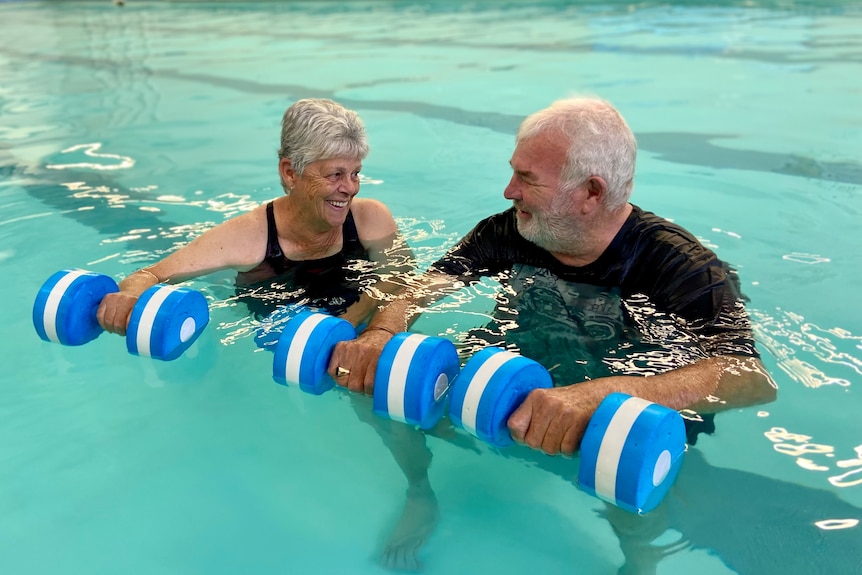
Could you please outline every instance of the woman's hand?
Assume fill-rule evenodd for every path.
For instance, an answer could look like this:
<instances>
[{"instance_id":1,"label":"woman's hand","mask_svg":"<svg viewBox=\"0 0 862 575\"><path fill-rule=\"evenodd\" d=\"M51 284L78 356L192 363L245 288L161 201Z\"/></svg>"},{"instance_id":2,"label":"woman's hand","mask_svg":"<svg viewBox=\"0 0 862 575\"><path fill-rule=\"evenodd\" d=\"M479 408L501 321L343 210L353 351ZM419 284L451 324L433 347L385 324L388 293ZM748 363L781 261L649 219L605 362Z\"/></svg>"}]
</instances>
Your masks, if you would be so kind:
<instances>
[{"instance_id":1,"label":"woman's hand","mask_svg":"<svg viewBox=\"0 0 862 575\"><path fill-rule=\"evenodd\" d=\"M121 291L107 294L101 302L97 311L97 320L103 329L111 333L125 336L132 310L137 303L140 295L150 287L160 282L160 277L148 268L144 268L134 272L118 284Z\"/></svg>"},{"instance_id":2,"label":"woman's hand","mask_svg":"<svg viewBox=\"0 0 862 575\"><path fill-rule=\"evenodd\" d=\"M123 336L125 335L129 319L132 311L138 300L138 296L120 292L106 294L102 300L97 311L97 321L104 330Z\"/></svg>"}]
</instances>

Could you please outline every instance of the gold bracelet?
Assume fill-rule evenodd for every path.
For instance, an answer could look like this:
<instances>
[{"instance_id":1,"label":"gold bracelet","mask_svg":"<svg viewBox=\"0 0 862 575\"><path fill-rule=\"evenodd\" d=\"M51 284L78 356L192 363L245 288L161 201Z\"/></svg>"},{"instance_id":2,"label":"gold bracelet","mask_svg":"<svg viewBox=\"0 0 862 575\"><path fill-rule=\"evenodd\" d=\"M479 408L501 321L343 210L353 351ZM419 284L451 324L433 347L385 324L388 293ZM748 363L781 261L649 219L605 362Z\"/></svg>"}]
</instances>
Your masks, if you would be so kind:
<instances>
[{"instance_id":1,"label":"gold bracelet","mask_svg":"<svg viewBox=\"0 0 862 575\"><path fill-rule=\"evenodd\" d=\"M139 272L147 274L156 280L156 283L162 283L162 282L158 276L152 272L147 269L143 268L136 271Z\"/></svg>"},{"instance_id":2,"label":"gold bracelet","mask_svg":"<svg viewBox=\"0 0 862 575\"><path fill-rule=\"evenodd\" d=\"M380 330L388 333L394 337L397 333L393 331L388 328L380 326L369 326L363 331L366 332L374 330Z\"/></svg>"}]
</instances>

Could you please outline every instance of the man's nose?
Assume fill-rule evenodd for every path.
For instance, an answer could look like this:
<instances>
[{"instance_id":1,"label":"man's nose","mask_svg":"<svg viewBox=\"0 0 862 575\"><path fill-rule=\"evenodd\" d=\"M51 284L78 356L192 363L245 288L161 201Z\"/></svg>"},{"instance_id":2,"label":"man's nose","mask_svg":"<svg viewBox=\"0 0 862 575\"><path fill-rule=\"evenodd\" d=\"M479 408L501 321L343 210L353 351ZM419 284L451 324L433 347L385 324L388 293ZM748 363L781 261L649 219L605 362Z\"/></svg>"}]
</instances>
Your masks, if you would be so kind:
<instances>
[{"instance_id":1,"label":"man's nose","mask_svg":"<svg viewBox=\"0 0 862 575\"><path fill-rule=\"evenodd\" d=\"M511 200L517 200L522 199L520 188L517 181L515 176L513 175L509 182L504 191L504 198Z\"/></svg>"}]
</instances>

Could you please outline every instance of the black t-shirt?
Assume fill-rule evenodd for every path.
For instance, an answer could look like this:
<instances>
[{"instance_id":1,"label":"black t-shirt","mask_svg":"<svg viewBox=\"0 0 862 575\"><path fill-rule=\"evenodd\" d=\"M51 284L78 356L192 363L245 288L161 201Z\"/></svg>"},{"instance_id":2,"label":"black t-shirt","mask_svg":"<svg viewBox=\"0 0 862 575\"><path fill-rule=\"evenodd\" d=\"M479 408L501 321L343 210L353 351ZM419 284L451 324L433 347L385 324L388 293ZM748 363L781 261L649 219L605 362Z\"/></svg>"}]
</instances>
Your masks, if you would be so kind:
<instances>
[{"instance_id":1,"label":"black t-shirt","mask_svg":"<svg viewBox=\"0 0 862 575\"><path fill-rule=\"evenodd\" d=\"M758 357L736 273L685 229L634 205L631 213L604 253L593 263L579 267L567 266L518 233L515 208L484 219L432 267L470 282L482 276L494 276L510 289L503 289L495 309L496 327L486 327L486 340L494 340L494 334L551 369L556 383L562 385L615 373L653 374L684 365L706 356L735 355ZM560 365L560 356L578 356ZM664 349L664 359L656 360Z\"/></svg>"},{"instance_id":2,"label":"black t-shirt","mask_svg":"<svg viewBox=\"0 0 862 575\"><path fill-rule=\"evenodd\" d=\"M610 375L644 375L661 373L716 354L759 357L735 272L681 226L634 206L632 212L603 254L593 263L579 267L567 266L517 232L517 216L514 208L484 219L431 268L453 275L471 284L483 276L493 276L504 285L496 297L494 321L467 334L465 345L477 349L486 345L502 345L544 364L558 387ZM686 415L688 442L694 444L700 432L714 432L714 415Z\"/></svg>"}]
</instances>

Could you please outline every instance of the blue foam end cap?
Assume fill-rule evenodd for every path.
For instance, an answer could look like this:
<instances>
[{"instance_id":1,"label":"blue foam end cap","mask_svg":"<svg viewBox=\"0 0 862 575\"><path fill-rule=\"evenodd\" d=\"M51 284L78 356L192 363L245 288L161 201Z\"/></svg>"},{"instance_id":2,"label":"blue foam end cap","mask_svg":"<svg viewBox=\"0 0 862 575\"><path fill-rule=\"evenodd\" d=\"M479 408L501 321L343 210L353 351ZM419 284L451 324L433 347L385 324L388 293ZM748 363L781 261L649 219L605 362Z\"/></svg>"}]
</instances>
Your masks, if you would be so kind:
<instances>
[{"instance_id":1,"label":"blue foam end cap","mask_svg":"<svg viewBox=\"0 0 862 575\"><path fill-rule=\"evenodd\" d=\"M386 345L378 361L375 377L373 408L377 415L402 421L426 429L432 429L446 412L445 401L452 381L456 379L460 370L460 364L456 348L452 342L443 338L419 336L424 338L412 353L405 373L394 374L396 356L406 340L416 334L402 333L395 335ZM405 384L396 397L390 397L390 378L394 375L400 379L406 378ZM394 401L401 416L396 416L391 409L390 401Z\"/></svg>"},{"instance_id":2,"label":"blue foam end cap","mask_svg":"<svg viewBox=\"0 0 862 575\"><path fill-rule=\"evenodd\" d=\"M476 412L476 436L496 447L505 447L514 443L507 425L508 419L534 389L553 387L552 379L546 369L537 362L528 358L517 355L496 369L490 378L481 396ZM463 418L466 398L470 383L485 363L495 354L505 352L502 348L490 347L477 352L467 363L452 388L450 395L450 417L456 425L466 429Z\"/></svg>"},{"instance_id":3,"label":"blue foam end cap","mask_svg":"<svg viewBox=\"0 0 862 575\"><path fill-rule=\"evenodd\" d=\"M33 324L38 336L45 341L52 341L46 330L46 310L55 317L48 330L54 329L58 343L69 346L78 346L93 340L100 335L103 331L96 318L98 307L105 295L119 291L116 281L106 275L78 270L61 270L49 277L40 288L35 299L32 315ZM56 288L58 283L67 278L70 274L80 274L65 289L53 310L48 310L49 300L52 291Z\"/></svg>"},{"instance_id":4,"label":"blue foam end cap","mask_svg":"<svg viewBox=\"0 0 862 575\"><path fill-rule=\"evenodd\" d=\"M286 323L278 342L273 360L273 380L283 385L298 385L304 392L319 395L330 389L336 384L327 372L328 364L335 346L338 342L354 339L356 335L355 329L348 321L334 317L312 312L302 312L292 318ZM291 350L294 344L301 345L300 339L307 337L301 349ZM288 359L298 359L298 365L287 366ZM307 333L310 326L314 329Z\"/></svg>"},{"instance_id":5,"label":"blue foam end cap","mask_svg":"<svg viewBox=\"0 0 862 575\"><path fill-rule=\"evenodd\" d=\"M603 499L629 512L640 514L647 513L659 505L675 480L681 466L685 449L685 428L681 416L676 411L654 403L645 407L633 422L626 437L610 438L616 443L623 442L614 477L602 476L603 471L598 469L598 457L610 425L621 405L632 397L625 394L615 393L605 398L590 420L581 443L581 460L578 478L578 486L586 492ZM612 501L602 493L596 484L600 477L602 481L613 483L615 496Z\"/></svg>"},{"instance_id":6,"label":"blue foam end cap","mask_svg":"<svg viewBox=\"0 0 862 575\"><path fill-rule=\"evenodd\" d=\"M196 340L204 330L209 321L209 311L206 299L200 292L185 288L176 288L159 284L151 287L141 294L131 314L126 337L127 348L130 353L170 362L183 354ZM143 337L149 329L149 336L146 340L147 350L139 339L139 333ZM156 308L152 306L160 300Z\"/></svg>"}]
</instances>

